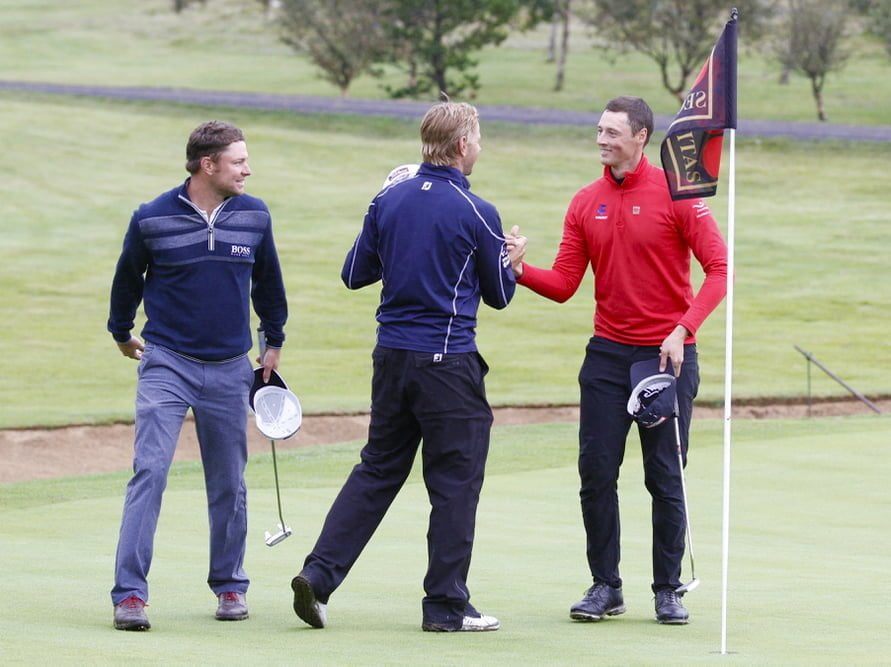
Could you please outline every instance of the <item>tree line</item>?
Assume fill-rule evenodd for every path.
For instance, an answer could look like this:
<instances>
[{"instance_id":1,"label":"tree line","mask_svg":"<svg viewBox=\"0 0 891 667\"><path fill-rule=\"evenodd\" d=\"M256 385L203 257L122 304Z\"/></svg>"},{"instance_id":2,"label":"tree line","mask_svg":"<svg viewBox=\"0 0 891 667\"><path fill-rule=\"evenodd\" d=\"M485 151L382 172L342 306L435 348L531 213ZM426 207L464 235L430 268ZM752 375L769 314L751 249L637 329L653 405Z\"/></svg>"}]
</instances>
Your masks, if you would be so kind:
<instances>
[{"instance_id":1,"label":"tree line","mask_svg":"<svg viewBox=\"0 0 891 667\"><path fill-rule=\"evenodd\" d=\"M263 5L269 24L280 40L311 60L324 78L346 95L352 82L360 75L382 76L385 66L394 67L405 75L400 86L381 84L388 95L395 98L427 96L430 92L472 97L480 87L475 54L484 47L500 45L512 31L526 31L548 21L552 27L547 59L555 64L554 91L563 89L572 26L580 26L594 36L595 47L614 54L635 51L653 61L665 91L680 101L708 55L732 6L720 0L241 0ZM778 66L781 84L794 72L808 78L819 121L827 120L822 95L827 76L845 66L853 39L868 32L881 40L891 58L891 0L736 0L744 44L768 55ZM173 0L173 10L179 12L192 3L211 7L214 0Z\"/></svg>"}]
</instances>

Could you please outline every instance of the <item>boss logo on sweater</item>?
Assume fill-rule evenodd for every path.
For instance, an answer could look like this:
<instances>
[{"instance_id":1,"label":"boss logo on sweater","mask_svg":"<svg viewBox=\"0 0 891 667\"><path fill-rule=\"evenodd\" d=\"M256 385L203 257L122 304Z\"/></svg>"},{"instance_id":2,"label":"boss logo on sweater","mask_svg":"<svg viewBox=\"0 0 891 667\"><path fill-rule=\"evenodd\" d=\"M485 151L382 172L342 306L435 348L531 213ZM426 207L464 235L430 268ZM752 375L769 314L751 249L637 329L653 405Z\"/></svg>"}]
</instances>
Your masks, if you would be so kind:
<instances>
[{"instance_id":1,"label":"boss logo on sweater","mask_svg":"<svg viewBox=\"0 0 891 667\"><path fill-rule=\"evenodd\" d=\"M251 257L251 247L242 245L234 245L234 243L231 247L231 255L239 257Z\"/></svg>"}]
</instances>

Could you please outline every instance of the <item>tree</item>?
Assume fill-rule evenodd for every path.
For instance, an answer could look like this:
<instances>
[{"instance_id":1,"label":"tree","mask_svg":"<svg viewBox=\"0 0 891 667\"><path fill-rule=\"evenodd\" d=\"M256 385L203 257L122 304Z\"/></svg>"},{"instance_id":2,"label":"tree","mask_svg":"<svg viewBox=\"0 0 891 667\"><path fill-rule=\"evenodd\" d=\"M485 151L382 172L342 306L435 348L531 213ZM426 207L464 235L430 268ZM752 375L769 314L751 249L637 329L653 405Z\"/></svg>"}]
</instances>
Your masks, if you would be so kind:
<instances>
[{"instance_id":1,"label":"tree","mask_svg":"<svg viewBox=\"0 0 891 667\"><path fill-rule=\"evenodd\" d=\"M199 1L202 5L206 4L206 0L178 0L173 0L173 8L176 13L179 13L187 7L188 5L193 4L197 1Z\"/></svg>"},{"instance_id":2,"label":"tree","mask_svg":"<svg viewBox=\"0 0 891 667\"><path fill-rule=\"evenodd\" d=\"M272 19L276 10L281 6L281 0L257 0L262 5L265 15L267 19Z\"/></svg>"},{"instance_id":3,"label":"tree","mask_svg":"<svg viewBox=\"0 0 891 667\"><path fill-rule=\"evenodd\" d=\"M547 18L550 23L550 30L547 50L546 63L556 63L557 67L554 88L555 92L563 89L565 77L565 67L569 49L569 37L574 4L574 0L525 0L529 18L525 27L533 27Z\"/></svg>"},{"instance_id":4,"label":"tree","mask_svg":"<svg viewBox=\"0 0 891 667\"><path fill-rule=\"evenodd\" d=\"M873 0L868 10L868 16L870 20L869 30L883 41L887 52L891 57L891 0Z\"/></svg>"},{"instance_id":5,"label":"tree","mask_svg":"<svg viewBox=\"0 0 891 667\"><path fill-rule=\"evenodd\" d=\"M385 31L380 16L386 4L385 0L282 0L279 12L282 41L298 51L307 53L313 62L322 72L325 79L338 86L342 95L346 95L351 83L358 75L371 70L373 64L383 58L385 53Z\"/></svg>"},{"instance_id":6,"label":"tree","mask_svg":"<svg viewBox=\"0 0 891 667\"><path fill-rule=\"evenodd\" d=\"M827 120L823 102L822 91L827 74L842 67L849 54L842 49L841 43L845 33L848 10L844 5L833 0L788 0L787 11L774 46L778 58L783 67L805 75L809 78L819 121Z\"/></svg>"},{"instance_id":7,"label":"tree","mask_svg":"<svg viewBox=\"0 0 891 667\"><path fill-rule=\"evenodd\" d=\"M697 73L708 56L723 25L729 18L729 5L711 0L594 0L592 11L580 13L580 18L593 27L600 36L608 41L605 47L614 50L635 50L649 57L658 65L663 87L680 101L686 93L691 75ZM740 17L753 37L760 35L766 20L772 15L775 2L771 0L737 0Z\"/></svg>"},{"instance_id":8,"label":"tree","mask_svg":"<svg viewBox=\"0 0 891 667\"><path fill-rule=\"evenodd\" d=\"M554 82L554 91L563 90L563 83L566 77L566 57L569 52L569 23L572 18L572 0L558 0L556 10L554 13L554 24L560 26L560 50L556 53L557 69L557 76Z\"/></svg>"},{"instance_id":9,"label":"tree","mask_svg":"<svg viewBox=\"0 0 891 667\"><path fill-rule=\"evenodd\" d=\"M472 95L479 87L479 78L472 70L478 63L470 54L489 44L499 44L507 37L509 22L517 16L524 4L521 0L387 0L383 16L390 44L389 61L406 68L409 77L406 86L396 89L386 88L393 97L415 97L433 90L454 96L467 91Z\"/></svg>"}]
</instances>

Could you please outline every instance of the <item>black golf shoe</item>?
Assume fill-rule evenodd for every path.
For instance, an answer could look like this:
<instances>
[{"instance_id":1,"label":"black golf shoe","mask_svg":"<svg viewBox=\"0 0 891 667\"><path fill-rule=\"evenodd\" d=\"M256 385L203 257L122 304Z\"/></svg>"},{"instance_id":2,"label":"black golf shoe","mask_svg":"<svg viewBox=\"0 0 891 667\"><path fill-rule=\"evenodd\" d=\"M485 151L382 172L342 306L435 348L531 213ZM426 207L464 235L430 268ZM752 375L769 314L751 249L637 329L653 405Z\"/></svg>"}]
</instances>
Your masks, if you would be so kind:
<instances>
[{"instance_id":1,"label":"black golf shoe","mask_svg":"<svg viewBox=\"0 0 891 667\"><path fill-rule=\"evenodd\" d=\"M114 627L119 630L140 631L148 630L151 626L145 612L145 602L139 598L134 596L130 596L114 607Z\"/></svg>"},{"instance_id":2,"label":"black golf shoe","mask_svg":"<svg viewBox=\"0 0 891 667\"><path fill-rule=\"evenodd\" d=\"M587 590L583 598L571 607L570 614L571 619L583 621L597 621L606 616L620 615L626 611L621 588L614 588L603 582L597 582Z\"/></svg>"},{"instance_id":3,"label":"black golf shoe","mask_svg":"<svg viewBox=\"0 0 891 667\"><path fill-rule=\"evenodd\" d=\"M656 619L659 623L666 624L687 624L690 616L680 600L682 596L672 589L664 589L655 592L655 601Z\"/></svg>"},{"instance_id":4,"label":"black golf shoe","mask_svg":"<svg viewBox=\"0 0 891 667\"><path fill-rule=\"evenodd\" d=\"M327 625L327 614L326 603L319 602L309 579L301 574L293 578L291 585L294 595L293 608L298 617L313 628L322 629Z\"/></svg>"}]
</instances>

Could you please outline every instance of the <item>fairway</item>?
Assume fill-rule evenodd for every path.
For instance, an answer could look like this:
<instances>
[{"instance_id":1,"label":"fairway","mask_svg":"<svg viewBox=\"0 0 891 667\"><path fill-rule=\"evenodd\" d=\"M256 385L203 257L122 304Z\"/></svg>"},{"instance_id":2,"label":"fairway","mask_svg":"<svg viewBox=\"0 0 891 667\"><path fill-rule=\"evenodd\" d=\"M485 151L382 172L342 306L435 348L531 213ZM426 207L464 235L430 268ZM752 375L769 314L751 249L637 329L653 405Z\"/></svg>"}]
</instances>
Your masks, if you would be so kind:
<instances>
[{"instance_id":1,"label":"fairway","mask_svg":"<svg viewBox=\"0 0 891 667\"><path fill-rule=\"evenodd\" d=\"M11 166L4 195L6 252L0 284L0 428L104 423L132 419L134 366L121 358L105 328L110 281L128 219L138 205L181 182L185 137L197 124L210 118L224 118L246 129L253 172L247 190L270 205L290 305L282 369L310 413L366 410L378 291L373 288L350 294L339 281L343 258L358 232L367 204L392 166L419 159L418 122L339 115L304 115L161 103L140 103L0 91L0 127ZM887 172L891 144L797 142L740 135L736 147L734 354L733 397L751 400L801 397L808 389L805 361L792 346L799 345L871 399L890 392L884 360L891 357L890 281L885 280L888 219ZM150 0L119 11L111 0L55 1L6 0L0 54L0 79L326 94L337 92L270 32L256 3L216 0L176 16L166 0ZM506 230L516 223L530 240L527 261L549 267L557 250L566 206L575 192L601 174L593 127L549 128L492 123L482 116L483 153L471 179L473 190L497 206ZM577 400L576 374L592 327L592 282L588 275L574 297L559 306L521 288L506 311L481 310L478 343L492 370L486 382L493 405L570 404ZM661 89L653 64L634 54L610 63L581 30L575 32L565 91L553 95L549 85L554 66L543 61L547 25L479 53L483 88L475 102L596 111L612 94L643 94L659 113L676 113L677 102ZM833 77L826 90L830 118L837 123L888 124L889 63L877 42L858 43L855 62ZM746 49L741 38L739 118L809 120L813 112L803 76L782 87L762 54ZM722 400L725 307L721 305L697 334L703 378L698 401ZM727 158L717 195L707 201L721 227L727 231ZM815 397L844 396L846 390L819 372L810 385ZM383 97L378 80L363 75L350 93L356 97ZM220 40L238 41L238 51L210 49ZM648 158L658 162L658 135L648 147ZM390 71L382 82L399 82ZM25 378L54 378L49 384Z\"/></svg>"},{"instance_id":2,"label":"fairway","mask_svg":"<svg viewBox=\"0 0 891 667\"><path fill-rule=\"evenodd\" d=\"M0 122L15 169L4 201L13 219L23 221L9 229L0 301L0 427L94 423L131 419L135 365L122 358L105 330L110 282L128 218L138 203L182 181L184 136L203 119L222 116L246 128L253 172L248 190L270 204L291 312L281 367L309 413L366 410L378 290L347 291L339 279L343 258L359 229L368 201L392 166L416 159L418 148L416 123L382 119L326 117L57 98L12 99L0 93L5 105ZM888 392L887 372L876 360L891 357L887 303L891 302L891 281L883 280L887 229L886 167L889 145L858 145L855 152L844 145L746 140L737 148L735 347L734 394L736 398L799 397L807 390L805 361L792 347L798 343L870 398ZM565 207L576 190L600 172L589 128L543 129L483 121L484 151L472 179L474 191L497 203L504 225L518 224L530 240L528 261L549 267L558 246ZM577 400L576 375L592 325L591 278L586 277L576 295L563 305L550 302L522 288L505 311L481 310L478 343L492 370L486 380L493 405L570 404ZM699 400L719 401L723 387L724 309L721 305L698 334L703 379ZM815 374L812 391L818 396L845 395L844 390L823 374ZM21 382L23 348L29 348L29 375L55 379L52 383ZM726 226L726 190L708 202L720 224ZM780 172L795 180L795 189L775 176ZM857 179L837 179L837 173L856 173ZM850 212L839 217L835 204Z\"/></svg>"},{"instance_id":3,"label":"fairway","mask_svg":"<svg viewBox=\"0 0 891 667\"><path fill-rule=\"evenodd\" d=\"M114 632L108 596L125 473L85 479L0 486L0 555L8 573L0 615L4 662L32 664L50 659L65 664L120 664L121 654L138 654L144 664L209 664L228 654L244 664L574 664L647 665L716 663L786 665L885 664L891 644L885 632L891 606L881 586L891 554L891 539L886 531L889 423L882 417L791 421L747 421L735 423L732 483L728 656L720 657L722 422L707 419L695 424L688 478L697 570L702 585L685 599L693 620L687 627L655 624L649 582L649 510L635 435L630 439L620 486L623 516L623 575L627 614L592 624L570 622L567 609L588 586L575 471L575 425L559 424L496 428L478 519L477 538L469 583L475 605L501 618L501 631L479 635L432 635L420 631L421 583L425 567L426 496L416 470L367 549L329 606L330 626L321 632L307 628L292 613L289 583L313 543L329 505L357 456L359 443L295 450L280 457L284 513L295 535L272 549L263 544L263 532L277 521L269 456L254 457L249 466L250 533L246 566L253 583L248 595L252 618L242 623L219 623L212 618L215 601L205 584L207 529L199 464L175 465L158 529L148 612L154 628L147 633Z\"/></svg>"}]
</instances>

